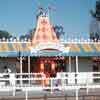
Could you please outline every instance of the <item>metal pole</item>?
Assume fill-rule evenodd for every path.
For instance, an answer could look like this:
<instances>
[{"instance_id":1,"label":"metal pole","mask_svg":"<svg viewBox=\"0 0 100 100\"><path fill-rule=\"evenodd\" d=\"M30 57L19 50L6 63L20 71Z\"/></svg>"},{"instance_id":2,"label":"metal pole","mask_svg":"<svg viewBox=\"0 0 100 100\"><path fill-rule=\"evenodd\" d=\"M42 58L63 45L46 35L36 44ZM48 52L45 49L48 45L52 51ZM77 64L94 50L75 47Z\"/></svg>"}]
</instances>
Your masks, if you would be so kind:
<instances>
[{"instance_id":1,"label":"metal pole","mask_svg":"<svg viewBox=\"0 0 100 100\"><path fill-rule=\"evenodd\" d=\"M28 92L26 88L25 95L25 100L28 100Z\"/></svg>"},{"instance_id":2,"label":"metal pole","mask_svg":"<svg viewBox=\"0 0 100 100\"><path fill-rule=\"evenodd\" d=\"M20 73L21 77L20 75L21 80L20 81L22 87L22 56L20 56Z\"/></svg>"},{"instance_id":3,"label":"metal pole","mask_svg":"<svg viewBox=\"0 0 100 100\"><path fill-rule=\"evenodd\" d=\"M30 56L28 56L28 73L30 73Z\"/></svg>"},{"instance_id":4,"label":"metal pole","mask_svg":"<svg viewBox=\"0 0 100 100\"><path fill-rule=\"evenodd\" d=\"M17 95L16 94L16 84L15 86L16 82L16 78L14 73L13 75L14 75L13 81L14 81L12 85L13 85L13 96Z\"/></svg>"},{"instance_id":5,"label":"metal pole","mask_svg":"<svg viewBox=\"0 0 100 100\"><path fill-rule=\"evenodd\" d=\"M69 72L71 72L71 56L69 56Z\"/></svg>"},{"instance_id":6,"label":"metal pole","mask_svg":"<svg viewBox=\"0 0 100 100\"><path fill-rule=\"evenodd\" d=\"M15 86L13 86L13 96L17 95L16 94L15 90L16 92L15 87Z\"/></svg>"},{"instance_id":7,"label":"metal pole","mask_svg":"<svg viewBox=\"0 0 100 100\"><path fill-rule=\"evenodd\" d=\"M79 69L77 68L79 67L78 64L78 56L76 56L76 72L77 74Z\"/></svg>"},{"instance_id":8,"label":"metal pole","mask_svg":"<svg viewBox=\"0 0 100 100\"><path fill-rule=\"evenodd\" d=\"M76 67L75 78L75 82L77 85L78 79L77 80L78 73L78 56L76 56Z\"/></svg>"},{"instance_id":9,"label":"metal pole","mask_svg":"<svg viewBox=\"0 0 100 100\"><path fill-rule=\"evenodd\" d=\"M51 95L53 92L53 86L52 82L54 81L54 78L50 78L51 84Z\"/></svg>"},{"instance_id":10,"label":"metal pole","mask_svg":"<svg viewBox=\"0 0 100 100\"><path fill-rule=\"evenodd\" d=\"M29 80L29 87L30 85L30 56L28 56L28 68Z\"/></svg>"},{"instance_id":11,"label":"metal pole","mask_svg":"<svg viewBox=\"0 0 100 100\"><path fill-rule=\"evenodd\" d=\"M87 92L86 90L88 96L89 91L88 84L87 85L87 90L86 88Z\"/></svg>"},{"instance_id":12,"label":"metal pole","mask_svg":"<svg viewBox=\"0 0 100 100\"><path fill-rule=\"evenodd\" d=\"M78 91L80 90L76 89L76 100L78 100Z\"/></svg>"}]
</instances>

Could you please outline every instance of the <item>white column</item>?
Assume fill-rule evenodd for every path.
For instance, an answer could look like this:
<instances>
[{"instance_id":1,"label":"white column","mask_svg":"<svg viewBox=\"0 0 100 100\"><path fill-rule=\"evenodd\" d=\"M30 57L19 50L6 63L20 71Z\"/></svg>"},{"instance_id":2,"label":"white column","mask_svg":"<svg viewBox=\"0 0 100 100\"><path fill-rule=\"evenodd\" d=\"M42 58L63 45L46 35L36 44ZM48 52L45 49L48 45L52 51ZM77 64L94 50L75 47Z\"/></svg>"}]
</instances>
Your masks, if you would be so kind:
<instances>
[{"instance_id":1,"label":"white column","mask_svg":"<svg viewBox=\"0 0 100 100\"><path fill-rule=\"evenodd\" d=\"M76 100L78 100L78 91L80 90L76 89L75 93L76 91Z\"/></svg>"},{"instance_id":2,"label":"white column","mask_svg":"<svg viewBox=\"0 0 100 100\"><path fill-rule=\"evenodd\" d=\"M28 90L26 89L26 91L25 91L25 100L28 100ZM25 87L26 88L26 87Z\"/></svg>"},{"instance_id":3,"label":"white column","mask_svg":"<svg viewBox=\"0 0 100 100\"><path fill-rule=\"evenodd\" d=\"M29 80L29 87L30 85L30 56L28 56L28 68Z\"/></svg>"},{"instance_id":4,"label":"white column","mask_svg":"<svg viewBox=\"0 0 100 100\"><path fill-rule=\"evenodd\" d=\"M76 72L74 73L76 73L75 77L76 77L75 83L78 83L78 77L77 79L78 73L78 56L76 56Z\"/></svg>"},{"instance_id":5,"label":"white column","mask_svg":"<svg viewBox=\"0 0 100 100\"><path fill-rule=\"evenodd\" d=\"M22 56L20 56L20 72L22 75Z\"/></svg>"},{"instance_id":6,"label":"white column","mask_svg":"<svg viewBox=\"0 0 100 100\"><path fill-rule=\"evenodd\" d=\"M79 68L78 63L78 56L76 56L76 73L78 73L78 66Z\"/></svg>"},{"instance_id":7,"label":"white column","mask_svg":"<svg viewBox=\"0 0 100 100\"><path fill-rule=\"evenodd\" d=\"M20 56L20 71L21 77L19 78L21 78L20 82L22 87L22 56Z\"/></svg>"},{"instance_id":8,"label":"white column","mask_svg":"<svg viewBox=\"0 0 100 100\"><path fill-rule=\"evenodd\" d=\"M28 73L30 73L30 56L28 56Z\"/></svg>"},{"instance_id":9,"label":"white column","mask_svg":"<svg viewBox=\"0 0 100 100\"><path fill-rule=\"evenodd\" d=\"M69 56L69 72L71 72L71 56Z\"/></svg>"}]
</instances>

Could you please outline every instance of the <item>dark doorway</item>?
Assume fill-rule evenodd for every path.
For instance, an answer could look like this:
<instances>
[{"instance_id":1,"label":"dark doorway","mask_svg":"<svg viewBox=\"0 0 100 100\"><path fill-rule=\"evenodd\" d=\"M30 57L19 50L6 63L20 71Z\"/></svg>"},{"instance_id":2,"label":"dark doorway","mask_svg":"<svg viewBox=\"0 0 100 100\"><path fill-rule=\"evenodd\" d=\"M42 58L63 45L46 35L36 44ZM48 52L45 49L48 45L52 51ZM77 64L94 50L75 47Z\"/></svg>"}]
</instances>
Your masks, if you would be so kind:
<instances>
[{"instance_id":1,"label":"dark doorway","mask_svg":"<svg viewBox=\"0 0 100 100\"><path fill-rule=\"evenodd\" d=\"M45 63L44 66L44 72L48 72L51 73L51 63Z\"/></svg>"}]
</instances>

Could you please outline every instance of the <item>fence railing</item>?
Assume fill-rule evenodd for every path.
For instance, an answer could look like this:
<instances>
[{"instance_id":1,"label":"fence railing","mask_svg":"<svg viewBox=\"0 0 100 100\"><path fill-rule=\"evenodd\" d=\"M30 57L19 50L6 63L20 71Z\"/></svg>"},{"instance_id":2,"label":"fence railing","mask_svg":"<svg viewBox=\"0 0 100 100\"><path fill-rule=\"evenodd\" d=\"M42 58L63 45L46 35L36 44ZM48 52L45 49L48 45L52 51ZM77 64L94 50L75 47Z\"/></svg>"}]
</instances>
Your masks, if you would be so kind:
<instances>
[{"instance_id":1,"label":"fence railing","mask_svg":"<svg viewBox=\"0 0 100 100\"><path fill-rule=\"evenodd\" d=\"M19 73L1 73L0 76L0 91L11 91L13 92L13 96L15 96L17 88L18 89L22 89L20 90L25 91L26 95L24 96L26 96L26 100L29 100L27 99L28 97L28 92L31 91L41 91L48 90L52 93L57 91L54 90L66 91L67 90L74 90L72 89L76 90L76 100L78 100L78 90L82 88L85 88L87 91L88 94L88 89L91 88L100 88L100 72L80 72L76 73L72 72L70 73L60 72L58 73L57 73L56 77L48 77L48 79L44 73L21 73L23 74Z\"/></svg>"},{"instance_id":2,"label":"fence railing","mask_svg":"<svg viewBox=\"0 0 100 100\"><path fill-rule=\"evenodd\" d=\"M89 85L99 85L100 83L100 72L81 72L77 73L71 72L73 73L58 72L60 73L57 73L56 77L52 77L46 78L46 75L43 73L21 73L23 74L17 73L1 73L0 76L0 87L8 86L23 87L34 87L34 86L36 87L37 86L45 89L46 87L53 88L57 87L57 88L65 86L63 87L66 89L65 87L66 85L67 87L71 85L76 86L80 85L81 86L83 85L84 86L88 84Z\"/></svg>"},{"instance_id":3,"label":"fence railing","mask_svg":"<svg viewBox=\"0 0 100 100\"><path fill-rule=\"evenodd\" d=\"M70 73L60 72L62 73L57 73L56 77L51 77L47 78L46 79L45 74L41 73L21 73L23 74L17 73L11 73L7 74L7 73L0 74L0 91L12 91L10 90L15 91L17 89L22 89L24 91L30 91L33 90L31 91L39 90L37 91L42 91L47 89L50 90L51 93L55 91L52 91L56 89L60 90L65 91L69 89L72 90L70 89L74 89L87 88L85 89L92 88L100 88L100 72L84 72L74 73Z\"/></svg>"}]
</instances>

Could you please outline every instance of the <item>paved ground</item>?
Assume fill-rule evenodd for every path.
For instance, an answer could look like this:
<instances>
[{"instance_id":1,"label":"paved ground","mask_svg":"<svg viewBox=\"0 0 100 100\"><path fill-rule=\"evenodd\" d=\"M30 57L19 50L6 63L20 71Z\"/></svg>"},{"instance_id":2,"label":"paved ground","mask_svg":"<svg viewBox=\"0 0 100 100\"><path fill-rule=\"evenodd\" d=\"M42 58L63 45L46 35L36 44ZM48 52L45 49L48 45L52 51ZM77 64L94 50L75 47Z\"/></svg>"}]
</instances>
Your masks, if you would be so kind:
<instances>
[{"instance_id":1,"label":"paved ground","mask_svg":"<svg viewBox=\"0 0 100 100\"><path fill-rule=\"evenodd\" d=\"M37 91L33 92L35 91L31 91L28 93L28 97L29 99L27 100L75 100L75 91L74 90L72 91L73 90L67 91L60 91L56 90L51 94L49 90L45 90L43 91ZM88 93L88 95L85 89L81 89L79 92L79 97L80 95L79 99L80 98L79 100L100 100L100 89L90 89ZM16 91L16 96L13 96L13 94L10 90L10 92L0 92L0 100L25 100L25 92L21 91ZM94 97L95 96L97 97Z\"/></svg>"},{"instance_id":2,"label":"paved ground","mask_svg":"<svg viewBox=\"0 0 100 100\"><path fill-rule=\"evenodd\" d=\"M76 100L75 95L74 97L62 96L37 96L39 97L32 96L34 97L30 97L26 100ZM89 96L85 95L87 96L81 96L77 99L80 100L100 100L100 96L91 96L87 95ZM0 97L0 100L25 100L25 97Z\"/></svg>"}]
</instances>

